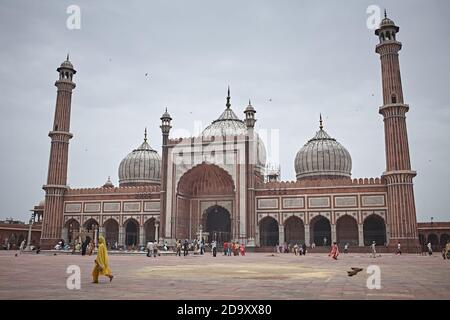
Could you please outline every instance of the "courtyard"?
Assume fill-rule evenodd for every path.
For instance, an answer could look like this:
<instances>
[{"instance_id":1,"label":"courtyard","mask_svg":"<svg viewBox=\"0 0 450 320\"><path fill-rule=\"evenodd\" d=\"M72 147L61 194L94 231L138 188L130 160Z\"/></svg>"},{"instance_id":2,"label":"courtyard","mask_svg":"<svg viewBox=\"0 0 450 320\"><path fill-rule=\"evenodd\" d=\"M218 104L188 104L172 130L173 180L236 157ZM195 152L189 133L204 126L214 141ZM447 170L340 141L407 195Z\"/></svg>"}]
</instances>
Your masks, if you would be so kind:
<instances>
[{"instance_id":1,"label":"courtyard","mask_svg":"<svg viewBox=\"0 0 450 320\"><path fill-rule=\"evenodd\" d=\"M384 254L374 259L367 254L357 253L341 254L336 262L324 254L316 253L303 256L296 256L292 254L248 253L244 256L223 256L220 252L215 259L209 252L202 256L192 254L185 257L170 256L148 257L144 255L110 255L110 265L115 277L111 283L106 277L100 278L100 284L91 284L91 272L95 255L87 256L60 254L24 254L16 256L17 251L0 251L0 299L67 299L71 300L86 299L90 300L101 299L220 299L228 300L253 299L437 299L450 299L450 261L444 260L437 252L433 256ZM70 265L79 265L81 272L81 288L70 290L66 284L70 274L66 272ZM368 289L366 280L372 275L367 273L367 268L373 264L380 268L381 289ZM352 277L346 274L353 266L365 269Z\"/></svg>"}]
</instances>

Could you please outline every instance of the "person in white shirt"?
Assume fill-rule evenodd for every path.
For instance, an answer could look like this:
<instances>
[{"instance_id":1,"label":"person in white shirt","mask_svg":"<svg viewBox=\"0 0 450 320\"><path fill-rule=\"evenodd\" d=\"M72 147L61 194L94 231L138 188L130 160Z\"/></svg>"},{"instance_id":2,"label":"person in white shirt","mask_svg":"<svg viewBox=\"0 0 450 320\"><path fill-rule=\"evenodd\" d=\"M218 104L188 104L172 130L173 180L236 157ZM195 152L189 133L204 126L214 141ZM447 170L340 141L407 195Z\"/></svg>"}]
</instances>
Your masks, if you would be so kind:
<instances>
[{"instance_id":1,"label":"person in white shirt","mask_svg":"<svg viewBox=\"0 0 450 320\"><path fill-rule=\"evenodd\" d=\"M20 253L22 253L23 252L25 248L26 242L27 241L23 240L20 245Z\"/></svg>"},{"instance_id":2,"label":"person in white shirt","mask_svg":"<svg viewBox=\"0 0 450 320\"><path fill-rule=\"evenodd\" d=\"M432 246L430 241L427 246L428 248L428 252L431 257L433 251L432 250Z\"/></svg>"},{"instance_id":3,"label":"person in white shirt","mask_svg":"<svg viewBox=\"0 0 450 320\"><path fill-rule=\"evenodd\" d=\"M371 256L374 258L376 258L376 243L374 240L371 245Z\"/></svg>"},{"instance_id":4,"label":"person in white shirt","mask_svg":"<svg viewBox=\"0 0 450 320\"><path fill-rule=\"evenodd\" d=\"M217 251L217 245L216 241L212 241L211 245L212 249L213 257L216 257Z\"/></svg>"},{"instance_id":5,"label":"person in white shirt","mask_svg":"<svg viewBox=\"0 0 450 320\"><path fill-rule=\"evenodd\" d=\"M153 242L149 241L147 244L147 257L151 257L149 256L153 255L156 257L156 255L154 255L154 250L154 246Z\"/></svg>"}]
</instances>

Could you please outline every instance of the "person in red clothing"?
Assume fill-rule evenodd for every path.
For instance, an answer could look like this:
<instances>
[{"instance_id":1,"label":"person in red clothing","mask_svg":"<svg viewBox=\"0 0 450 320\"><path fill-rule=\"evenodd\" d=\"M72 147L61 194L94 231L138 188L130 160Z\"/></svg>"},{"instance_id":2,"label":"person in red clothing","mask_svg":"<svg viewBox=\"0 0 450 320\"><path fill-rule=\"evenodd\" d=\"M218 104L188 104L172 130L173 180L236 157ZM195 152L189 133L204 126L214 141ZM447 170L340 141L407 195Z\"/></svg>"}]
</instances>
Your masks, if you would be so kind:
<instances>
[{"instance_id":1,"label":"person in red clothing","mask_svg":"<svg viewBox=\"0 0 450 320\"><path fill-rule=\"evenodd\" d=\"M226 242L225 241L223 246L224 250L224 255L227 255L228 247L228 243Z\"/></svg>"},{"instance_id":2,"label":"person in red clothing","mask_svg":"<svg viewBox=\"0 0 450 320\"><path fill-rule=\"evenodd\" d=\"M332 249L330 253L329 254L333 259L337 260L338 254L339 256L339 251L338 246L336 242L334 242L332 246Z\"/></svg>"},{"instance_id":3,"label":"person in red clothing","mask_svg":"<svg viewBox=\"0 0 450 320\"><path fill-rule=\"evenodd\" d=\"M245 245L242 243L240 247L240 250L241 256L245 256Z\"/></svg>"}]
</instances>

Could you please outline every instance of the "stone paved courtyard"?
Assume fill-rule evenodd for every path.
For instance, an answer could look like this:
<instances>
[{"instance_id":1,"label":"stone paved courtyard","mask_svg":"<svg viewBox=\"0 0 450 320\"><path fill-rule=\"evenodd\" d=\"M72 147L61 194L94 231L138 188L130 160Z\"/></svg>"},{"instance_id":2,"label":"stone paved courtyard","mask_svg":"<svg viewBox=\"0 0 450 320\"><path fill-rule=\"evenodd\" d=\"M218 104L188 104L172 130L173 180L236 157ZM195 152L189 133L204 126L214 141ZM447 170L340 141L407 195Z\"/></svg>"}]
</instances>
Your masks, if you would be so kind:
<instances>
[{"instance_id":1,"label":"stone paved courtyard","mask_svg":"<svg viewBox=\"0 0 450 320\"><path fill-rule=\"evenodd\" d=\"M0 251L0 299L450 299L450 261L444 260L438 254L431 256L408 255L396 256L392 254L385 254L374 259L365 254L341 254L338 261L333 261L325 254L313 254L298 257L291 254L249 253L244 257L226 257L219 254L215 259L208 253L203 256L189 256L185 257L167 256L148 259L145 255L110 255L110 262L115 278L110 284L106 277L102 277L99 284L92 284L90 275L95 256L26 254L15 257L15 251ZM66 268L70 265L78 265L81 269L81 290L67 290L66 285L67 275ZM377 264L381 269L381 289L368 289L366 283L369 276L366 271L370 264ZM346 273L351 267L361 267L365 270L350 278Z\"/></svg>"}]
</instances>

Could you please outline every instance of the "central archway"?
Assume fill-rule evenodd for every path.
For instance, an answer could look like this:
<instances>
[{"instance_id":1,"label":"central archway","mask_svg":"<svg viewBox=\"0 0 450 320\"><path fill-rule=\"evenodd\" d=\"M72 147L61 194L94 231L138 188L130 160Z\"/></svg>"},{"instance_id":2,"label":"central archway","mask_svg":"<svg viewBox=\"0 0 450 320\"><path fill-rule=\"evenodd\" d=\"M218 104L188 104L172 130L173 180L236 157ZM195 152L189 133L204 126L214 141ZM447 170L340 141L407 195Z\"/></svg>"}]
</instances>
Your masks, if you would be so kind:
<instances>
[{"instance_id":1,"label":"central archway","mask_svg":"<svg viewBox=\"0 0 450 320\"><path fill-rule=\"evenodd\" d=\"M208 241L216 240L219 244L231 241L231 222L230 213L224 208L220 206L216 205L205 210L203 217L203 229L209 234Z\"/></svg>"},{"instance_id":2,"label":"central archway","mask_svg":"<svg viewBox=\"0 0 450 320\"><path fill-rule=\"evenodd\" d=\"M186 239L194 237L199 231L199 225L201 224L204 231L209 233L209 241L216 239L219 243L233 239L237 235L231 234L237 229L232 227L233 218L235 209L232 204L228 209L218 205L208 206L202 207L202 201L208 200L216 204L220 201L225 201L230 203L235 200L235 185L232 177L226 170L215 164L204 162L191 168L182 175L177 185L176 204L176 210L175 219L172 220L172 229L174 234L174 238L181 239Z\"/></svg>"}]
</instances>

